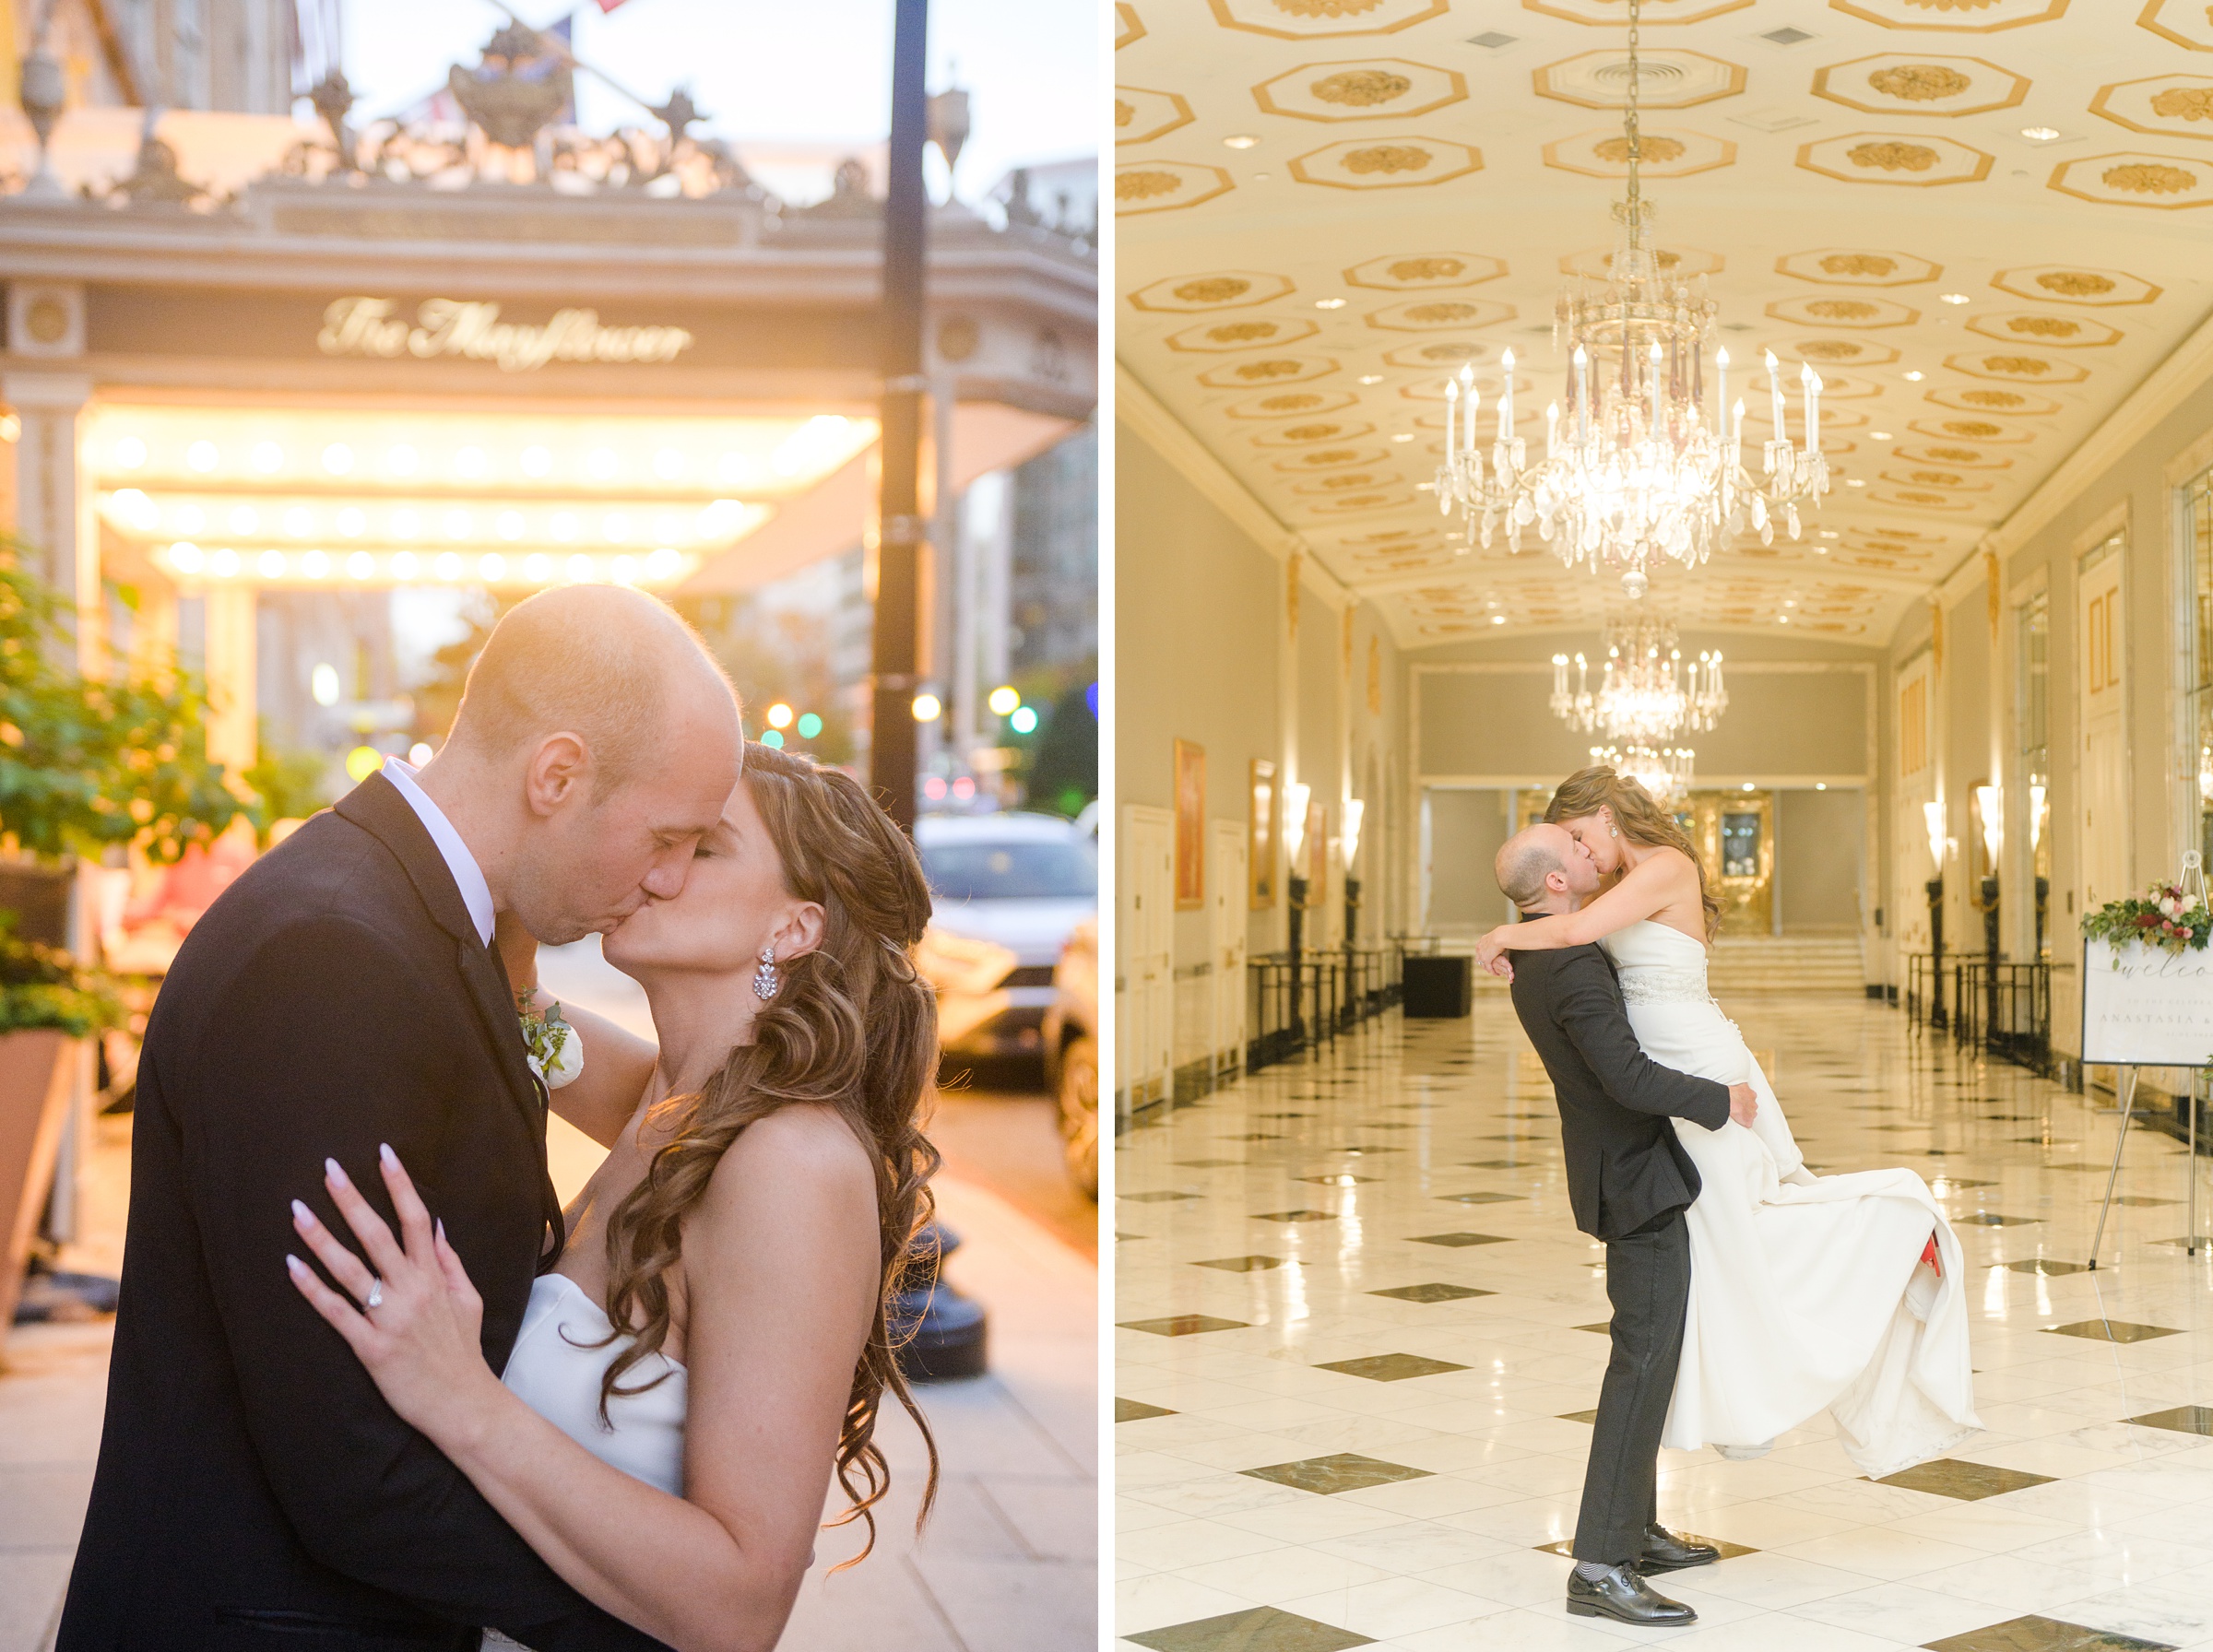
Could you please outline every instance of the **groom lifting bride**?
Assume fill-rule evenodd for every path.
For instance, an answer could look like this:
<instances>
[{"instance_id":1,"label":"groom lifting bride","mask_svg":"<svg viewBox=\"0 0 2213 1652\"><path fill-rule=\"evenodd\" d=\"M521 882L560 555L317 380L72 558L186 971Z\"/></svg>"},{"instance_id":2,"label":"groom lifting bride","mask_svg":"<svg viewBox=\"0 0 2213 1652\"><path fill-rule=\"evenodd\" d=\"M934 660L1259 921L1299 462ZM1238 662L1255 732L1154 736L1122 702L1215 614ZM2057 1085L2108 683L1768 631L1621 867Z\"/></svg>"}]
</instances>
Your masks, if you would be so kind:
<instances>
[{"instance_id":1,"label":"groom lifting bride","mask_svg":"<svg viewBox=\"0 0 2213 1652\"><path fill-rule=\"evenodd\" d=\"M1556 792L1543 822L1514 835L1499 851L1494 870L1522 920L1486 933L1477 948L1483 965L1511 980L1515 1009L1554 1085L1576 1226L1604 1242L1613 1349L1602 1388L1577 1526L1567 1603L1570 1613L1670 1628L1696 1622L1696 1611L1651 1589L1646 1575L1713 1563L1717 1550L1675 1537L1657 1521L1657 1450L1713 1447L1727 1458L1757 1457L1826 1409L1847 1456L1872 1479L1939 1455L1982 1427L1974 1413L1959 1247L1922 1177L1904 1167L1824 1176L1807 1169L1765 1074L1706 989L1706 950L1721 914L1687 837L1639 785L1602 766L1572 774Z\"/></svg>"}]
</instances>

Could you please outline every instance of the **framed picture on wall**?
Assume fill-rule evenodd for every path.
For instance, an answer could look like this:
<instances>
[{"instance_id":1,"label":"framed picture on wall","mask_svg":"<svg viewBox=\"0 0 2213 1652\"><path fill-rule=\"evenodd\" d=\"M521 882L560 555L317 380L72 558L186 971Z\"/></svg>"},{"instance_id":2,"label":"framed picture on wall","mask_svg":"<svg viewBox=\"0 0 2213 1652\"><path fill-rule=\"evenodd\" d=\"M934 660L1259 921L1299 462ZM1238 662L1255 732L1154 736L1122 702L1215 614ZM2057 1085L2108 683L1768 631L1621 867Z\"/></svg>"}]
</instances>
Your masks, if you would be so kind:
<instances>
[{"instance_id":1,"label":"framed picture on wall","mask_svg":"<svg viewBox=\"0 0 2213 1652\"><path fill-rule=\"evenodd\" d=\"M1174 894L1176 910L1197 910L1205 905L1205 879L1206 796L1204 750L1201 746L1178 738L1174 741Z\"/></svg>"},{"instance_id":2,"label":"framed picture on wall","mask_svg":"<svg viewBox=\"0 0 2213 1652\"><path fill-rule=\"evenodd\" d=\"M1306 908L1319 908L1325 904L1330 855L1327 807L1319 800L1309 799L1303 856L1308 865Z\"/></svg>"},{"instance_id":3,"label":"framed picture on wall","mask_svg":"<svg viewBox=\"0 0 2213 1652\"><path fill-rule=\"evenodd\" d=\"M1272 908L1277 900L1278 836L1276 819L1276 767L1272 761L1254 759L1249 765L1249 908L1253 911Z\"/></svg>"}]
</instances>

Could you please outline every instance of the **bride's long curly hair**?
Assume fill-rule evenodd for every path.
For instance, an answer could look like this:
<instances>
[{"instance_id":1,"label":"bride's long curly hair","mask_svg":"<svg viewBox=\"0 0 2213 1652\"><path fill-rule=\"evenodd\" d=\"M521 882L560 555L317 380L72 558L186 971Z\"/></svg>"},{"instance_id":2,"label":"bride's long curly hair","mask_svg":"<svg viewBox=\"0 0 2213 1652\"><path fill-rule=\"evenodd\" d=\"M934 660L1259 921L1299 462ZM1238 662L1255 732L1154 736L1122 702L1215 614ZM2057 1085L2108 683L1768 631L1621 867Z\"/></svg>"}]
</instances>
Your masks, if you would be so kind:
<instances>
[{"instance_id":1,"label":"bride's long curly hair","mask_svg":"<svg viewBox=\"0 0 2213 1652\"><path fill-rule=\"evenodd\" d=\"M1688 835L1637 780L1621 774L1606 764L1582 768L1560 783L1543 817L1549 824L1595 816L1604 807L1623 837L1640 847L1670 846L1686 855L1696 868L1707 937L1710 942L1721 928L1723 905L1710 887L1705 867Z\"/></svg>"},{"instance_id":2,"label":"bride's long curly hair","mask_svg":"<svg viewBox=\"0 0 2213 1652\"><path fill-rule=\"evenodd\" d=\"M747 1127L790 1104L833 1107L873 1153L882 1262L875 1312L850 1387L835 1456L836 1477L851 1505L833 1525L863 1521L870 1552L876 1537L874 1508L888 1491L888 1464L874 1436L884 1394L891 1393L920 1429L929 1457L921 1514L934 1502L939 1463L934 1439L898 1367L890 1305L934 1205L927 1184L941 1157L920 1131L920 1115L934 1083L937 1057L936 997L912 961L933 905L914 844L853 777L794 754L748 742L742 775L781 860L787 892L824 911L821 945L780 964L781 989L758 1010L751 1042L734 1047L719 1071L696 1092L669 1097L656 1106L653 1127L673 1133L610 1216L607 1238L611 1272L607 1314L634 1337L602 1378L601 1416L618 1391L620 1378L664 1345L671 1327L670 1277L680 1264L683 1223L704 1196L725 1152Z\"/></svg>"}]
</instances>

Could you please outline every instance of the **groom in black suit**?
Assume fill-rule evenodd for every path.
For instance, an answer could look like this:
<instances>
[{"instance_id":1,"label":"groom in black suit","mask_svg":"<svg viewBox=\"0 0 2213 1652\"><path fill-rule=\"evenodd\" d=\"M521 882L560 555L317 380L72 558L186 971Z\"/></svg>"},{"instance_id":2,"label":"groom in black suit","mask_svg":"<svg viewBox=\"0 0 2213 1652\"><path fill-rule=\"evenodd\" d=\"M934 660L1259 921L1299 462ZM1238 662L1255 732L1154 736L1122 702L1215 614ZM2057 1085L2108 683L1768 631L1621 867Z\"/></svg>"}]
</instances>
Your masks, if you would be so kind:
<instances>
[{"instance_id":1,"label":"groom in black suit","mask_svg":"<svg viewBox=\"0 0 2213 1652\"><path fill-rule=\"evenodd\" d=\"M660 1644L602 1611L554 1575L449 1460L390 1410L362 1365L287 1278L292 1195L322 1187L326 1155L394 1221L373 1165L382 1142L399 1153L482 1294L482 1352L496 1370L511 1352L534 1278L559 1257L563 1220L546 1171L546 1094L527 1063L515 1002L491 937L503 911L546 942L574 940L680 889L698 838L718 817L740 772L740 716L728 681L675 613L636 592L583 585L535 596L501 620L472 669L451 738L420 774L395 760L252 867L210 908L180 951L151 1015L141 1061L122 1294L99 1464L59 1633L58 1652L463 1652L491 1625L539 1652L653 1652Z\"/></svg>"},{"instance_id":2,"label":"groom in black suit","mask_svg":"<svg viewBox=\"0 0 2213 1652\"><path fill-rule=\"evenodd\" d=\"M1678 1116L1714 1129L1733 1118L1748 1125L1757 1105L1751 1088L1692 1077L1652 1062L1638 1046L1612 961L1599 946L1515 951L1512 1002L1556 1089L1569 1198L1578 1228L1604 1241L1613 1352L1602 1386L1574 1542L1567 1604L1571 1613L1671 1628L1697 1621L1693 1609L1651 1591L1642 1575L1710 1564L1719 1551L1676 1539L1656 1520L1656 1457L1679 1363L1690 1279L1689 1245L1683 1212L1699 1194L1699 1175L1666 1119ZM1599 888L1599 874L1583 846L1557 824L1536 824L1507 841L1495 864L1499 885L1523 914L1533 916L1574 912Z\"/></svg>"}]
</instances>

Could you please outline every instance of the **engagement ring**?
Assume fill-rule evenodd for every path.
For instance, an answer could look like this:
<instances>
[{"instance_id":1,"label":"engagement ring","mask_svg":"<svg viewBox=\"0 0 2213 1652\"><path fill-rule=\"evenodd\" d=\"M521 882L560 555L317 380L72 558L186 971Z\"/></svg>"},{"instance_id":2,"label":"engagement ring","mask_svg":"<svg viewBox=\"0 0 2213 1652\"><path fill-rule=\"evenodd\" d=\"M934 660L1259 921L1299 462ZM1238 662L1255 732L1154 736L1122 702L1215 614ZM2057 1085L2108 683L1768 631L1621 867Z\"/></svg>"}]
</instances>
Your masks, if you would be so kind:
<instances>
[{"instance_id":1,"label":"engagement ring","mask_svg":"<svg viewBox=\"0 0 2213 1652\"><path fill-rule=\"evenodd\" d=\"M382 1305L384 1292L381 1279L373 1280L364 1302L364 1311L372 1311Z\"/></svg>"}]
</instances>

